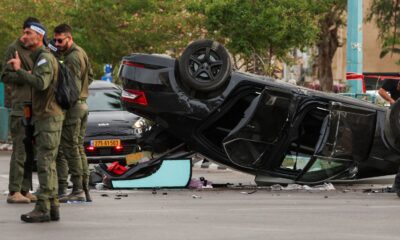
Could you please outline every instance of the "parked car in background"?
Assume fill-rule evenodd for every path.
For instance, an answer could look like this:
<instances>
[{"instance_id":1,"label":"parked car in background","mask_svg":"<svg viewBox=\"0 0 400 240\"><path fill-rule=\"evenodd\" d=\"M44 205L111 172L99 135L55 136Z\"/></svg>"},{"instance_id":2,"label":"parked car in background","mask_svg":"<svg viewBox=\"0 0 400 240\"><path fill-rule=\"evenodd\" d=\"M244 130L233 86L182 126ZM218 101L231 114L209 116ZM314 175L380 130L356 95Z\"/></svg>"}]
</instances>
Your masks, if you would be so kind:
<instances>
[{"instance_id":1,"label":"parked car in background","mask_svg":"<svg viewBox=\"0 0 400 240\"><path fill-rule=\"evenodd\" d=\"M88 121L84 143L85 150L89 163L112 162L125 159L125 155L138 151L137 139L138 135L134 128L134 124L140 118L137 115L127 112L120 103L121 89L116 85L110 82L95 80L89 87L89 96L87 100L89 111Z\"/></svg>"}]
</instances>

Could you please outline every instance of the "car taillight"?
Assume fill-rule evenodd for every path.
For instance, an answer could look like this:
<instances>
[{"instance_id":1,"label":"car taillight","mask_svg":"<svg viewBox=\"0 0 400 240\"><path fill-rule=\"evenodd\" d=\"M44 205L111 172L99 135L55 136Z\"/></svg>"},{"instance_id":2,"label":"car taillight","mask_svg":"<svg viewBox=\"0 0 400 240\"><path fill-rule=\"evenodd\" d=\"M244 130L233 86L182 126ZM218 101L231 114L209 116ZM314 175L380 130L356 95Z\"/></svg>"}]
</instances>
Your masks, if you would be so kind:
<instances>
[{"instance_id":1,"label":"car taillight","mask_svg":"<svg viewBox=\"0 0 400 240\"><path fill-rule=\"evenodd\" d=\"M123 151L124 147L122 145L118 145L114 147L115 151L119 152Z\"/></svg>"},{"instance_id":2,"label":"car taillight","mask_svg":"<svg viewBox=\"0 0 400 240\"><path fill-rule=\"evenodd\" d=\"M145 94L143 91L135 90L123 90L122 93L121 97L122 101L130 102L138 104L145 106L149 105L148 104Z\"/></svg>"},{"instance_id":3,"label":"car taillight","mask_svg":"<svg viewBox=\"0 0 400 240\"><path fill-rule=\"evenodd\" d=\"M124 66L125 65L132 67L144 68L146 67L142 64L137 63L125 60L122 62Z\"/></svg>"},{"instance_id":4,"label":"car taillight","mask_svg":"<svg viewBox=\"0 0 400 240\"><path fill-rule=\"evenodd\" d=\"M87 151L91 152L95 151L95 147L93 146L87 146L86 149Z\"/></svg>"}]
</instances>

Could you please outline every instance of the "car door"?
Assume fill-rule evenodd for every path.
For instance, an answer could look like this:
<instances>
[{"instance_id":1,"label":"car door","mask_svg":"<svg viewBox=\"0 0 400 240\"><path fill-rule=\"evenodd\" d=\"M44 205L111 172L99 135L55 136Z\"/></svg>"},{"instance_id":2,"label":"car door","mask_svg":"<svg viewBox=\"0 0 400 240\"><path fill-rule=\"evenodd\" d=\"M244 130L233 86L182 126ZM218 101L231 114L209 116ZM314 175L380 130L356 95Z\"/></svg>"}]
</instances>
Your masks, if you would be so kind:
<instances>
[{"instance_id":1,"label":"car door","mask_svg":"<svg viewBox=\"0 0 400 240\"><path fill-rule=\"evenodd\" d=\"M375 133L376 117L376 110L365 108L332 101L329 107L329 114L324 121L323 127L321 129L321 134L312 157L302 171L298 178L298 182L319 182L346 173L348 177L355 174L357 164L367 160L371 147Z\"/></svg>"},{"instance_id":2,"label":"car door","mask_svg":"<svg viewBox=\"0 0 400 240\"><path fill-rule=\"evenodd\" d=\"M286 138L285 129L289 128L291 113L295 107L293 104L293 94L289 91L265 88L260 95L255 98L245 112L244 116L235 128L224 138L223 143L224 149L230 161L239 166L251 169L256 169L261 166L272 157L279 147L281 142Z\"/></svg>"}]
</instances>

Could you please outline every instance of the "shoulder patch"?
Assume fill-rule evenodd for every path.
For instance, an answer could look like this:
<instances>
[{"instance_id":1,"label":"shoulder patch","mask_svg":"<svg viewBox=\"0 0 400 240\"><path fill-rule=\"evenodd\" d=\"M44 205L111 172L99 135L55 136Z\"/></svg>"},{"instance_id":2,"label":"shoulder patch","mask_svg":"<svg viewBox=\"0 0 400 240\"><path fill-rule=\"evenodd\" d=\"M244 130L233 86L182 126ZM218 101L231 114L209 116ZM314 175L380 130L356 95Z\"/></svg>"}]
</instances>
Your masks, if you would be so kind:
<instances>
[{"instance_id":1,"label":"shoulder patch","mask_svg":"<svg viewBox=\"0 0 400 240\"><path fill-rule=\"evenodd\" d=\"M43 58L43 59L40 60L37 64L37 66L40 66L48 62L47 61L47 60Z\"/></svg>"}]
</instances>

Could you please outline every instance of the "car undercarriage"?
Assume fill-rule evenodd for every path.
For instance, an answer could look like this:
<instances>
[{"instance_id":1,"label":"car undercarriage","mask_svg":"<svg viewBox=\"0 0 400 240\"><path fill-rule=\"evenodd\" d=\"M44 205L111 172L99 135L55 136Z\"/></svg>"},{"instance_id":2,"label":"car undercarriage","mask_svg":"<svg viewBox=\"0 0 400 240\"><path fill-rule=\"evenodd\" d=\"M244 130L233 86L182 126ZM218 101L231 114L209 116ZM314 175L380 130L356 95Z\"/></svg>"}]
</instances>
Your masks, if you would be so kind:
<instances>
[{"instance_id":1,"label":"car undercarriage","mask_svg":"<svg viewBox=\"0 0 400 240\"><path fill-rule=\"evenodd\" d=\"M186 144L190 150L200 153L208 159L232 168L255 175L257 184L290 183L315 184L328 181L365 178L396 173L399 165L400 155L396 132L400 129L396 124L398 112L349 97L320 92L289 84L270 78L232 70L229 55L222 45L210 40L200 40L194 42L187 47L180 59L148 54L134 54L123 58L119 74L123 84L122 101L127 110L152 120L169 133Z\"/></svg>"}]
</instances>

